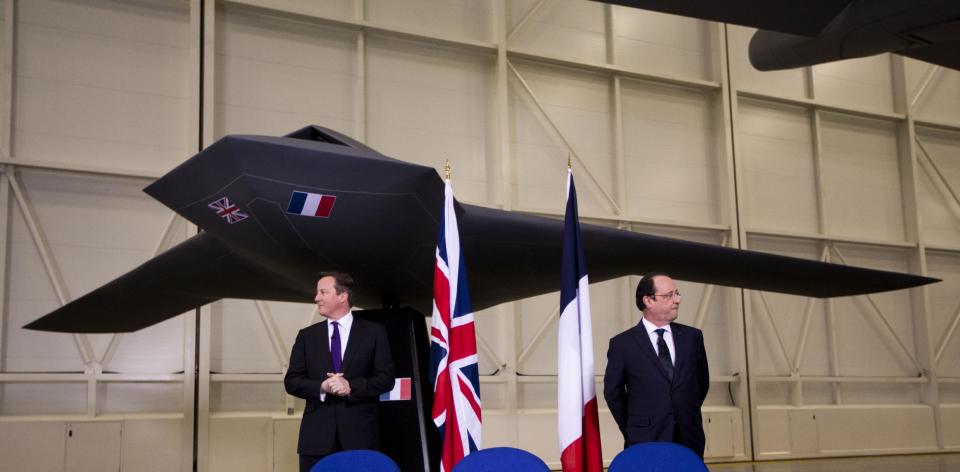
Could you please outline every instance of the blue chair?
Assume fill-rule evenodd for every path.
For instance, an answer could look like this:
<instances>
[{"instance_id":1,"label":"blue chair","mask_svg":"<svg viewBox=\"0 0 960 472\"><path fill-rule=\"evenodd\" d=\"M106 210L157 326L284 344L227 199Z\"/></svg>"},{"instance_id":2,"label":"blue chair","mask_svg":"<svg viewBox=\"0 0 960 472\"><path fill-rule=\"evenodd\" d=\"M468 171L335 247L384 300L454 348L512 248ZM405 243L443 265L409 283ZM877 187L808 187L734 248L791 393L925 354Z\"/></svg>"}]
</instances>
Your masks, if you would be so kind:
<instances>
[{"instance_id":1,"label":"blue chair","mask_svg":"<svg viewBox=\"0 0 960 472\"><path fill-rule=\"evenodd\" d=\"M468 455L455 465L452 472L496 472L519 471L550 472L549 467L538 457L527 451L510 447L495 447L477 451Z\"/></svg>"},{"instance_id":2,"label":"blue chair","mask_svg":"<svg viewBox=\"0 0 960 472\"><path fill-rule=\"evenodd\" d=\"M709 472L702 459L690 449L674 443L662 442L648 442L633 445L619 453L610 464L608 472L658 472L662 471L691 472Z\"/></svg>"},{"instance_id":3,"label":"blue chair","mask_svg":"<svg viewBox=\"0 0 960 472\"><path fill-rule=\"evenodd\" d=\"M346 472L363 471L386 472L401 472L398 466L391 458L380 452L372 450L349 450L335 453L325 457L319 461L311 468L311 472Z\"/></svg>"}]
</instances>

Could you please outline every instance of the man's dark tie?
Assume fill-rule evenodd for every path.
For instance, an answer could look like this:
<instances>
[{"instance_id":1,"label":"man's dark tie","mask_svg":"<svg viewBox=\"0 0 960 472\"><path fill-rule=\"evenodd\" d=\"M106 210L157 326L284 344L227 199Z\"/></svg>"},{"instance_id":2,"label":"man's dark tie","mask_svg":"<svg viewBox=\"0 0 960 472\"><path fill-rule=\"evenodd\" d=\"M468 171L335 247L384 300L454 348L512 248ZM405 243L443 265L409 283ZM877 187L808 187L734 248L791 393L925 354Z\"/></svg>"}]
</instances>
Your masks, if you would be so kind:
<instances>
[{"instance_id":1,"label":"man's dark tie","mask_svg":"<svg viewBox=\"0 0 960 472\"><path fill-rule=\"evenodd\" d=\"M668 374L669 379L673 381L674 366L670 354L669 349L663 337L665 330L666 329L660 328L655 330L658 336L657 344L658 350L658 356L661 363Z\"/></svg>"},{"instance_id":2,"label":"man's dark tie","mask_svg":"<svg viewBox=\"0 0 960 472\"><path fill-rule=\"evenodd\" d=\"M341 341L338 322L334 321L332 324L333 328L333 332L331 340L331 351L333 370L336 373L340 373L342 365Z\"/></svg>"}]
</instances>

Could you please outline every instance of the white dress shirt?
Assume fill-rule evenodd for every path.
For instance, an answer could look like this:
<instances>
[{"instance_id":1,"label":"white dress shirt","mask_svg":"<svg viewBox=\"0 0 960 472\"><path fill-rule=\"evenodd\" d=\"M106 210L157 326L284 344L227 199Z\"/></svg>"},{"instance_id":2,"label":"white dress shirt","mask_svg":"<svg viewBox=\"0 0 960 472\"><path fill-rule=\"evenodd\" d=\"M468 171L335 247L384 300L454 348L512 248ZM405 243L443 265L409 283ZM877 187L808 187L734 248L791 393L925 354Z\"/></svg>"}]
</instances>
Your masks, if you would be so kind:
<instances>
[{"instance_id":1,"label":"white dress shirt","mask_svg":"<svg viewBox=\"0 0 960 472\"><path fill-rule=\"evenodd\" d=\"M658 327L644 318L641 319L641 320L647 332L655 352L659 355L658 345L658 338L659 336L656 331L658 329L664 329L663 338L668 348L673 364L676 365L676 352L670 324Z\"/></svg>"},{"instance_id":2,"label":"white dress shirt","mask_svg":"<svg viewBox=\"0 0 960 472\"><path fill-rule=\"evenodd\" d=\"M337 321L341 344L341 360L344 360L348 340L354 318L351 311L338 320ZM334 332L333 321L331 320L327 320L328 326L328 350L330 350L332 343L332 337ZM326 393L321 390L320 397L321 402L325 401Z\"/></svg>"},{"instance_id":3,"label":"white dress shirt","mask_svg":"<svg viewBox=\"0 0 960 472\"><path fill-rule=\"evenodd\" d=\"M339 329L341 344L341 359L344 359L348 340L354 318L351 310L345 315L343 317L336 321L339 325ZM327 319L328 325L328 351L331 347L332 343L332 337L334 332L333 321Z\"/></svg>"}]
</instances>

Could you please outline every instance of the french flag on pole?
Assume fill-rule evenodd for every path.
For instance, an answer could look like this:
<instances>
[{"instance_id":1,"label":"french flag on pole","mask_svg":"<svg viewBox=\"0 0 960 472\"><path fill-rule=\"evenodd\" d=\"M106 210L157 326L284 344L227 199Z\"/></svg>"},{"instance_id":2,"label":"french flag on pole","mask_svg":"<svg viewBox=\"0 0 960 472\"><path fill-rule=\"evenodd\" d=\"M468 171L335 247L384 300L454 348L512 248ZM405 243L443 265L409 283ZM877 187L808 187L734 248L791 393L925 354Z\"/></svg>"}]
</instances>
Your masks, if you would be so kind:
<instances>
[{"instance_id":1,"label":"french flag on pole","mask_svg":"<svg viewBox=\"0 0 960 472\"><path fill-rule=\"evenodd\" d=\"M294 191L289 202L287 210L288 213L317 217L328 218L332 212L333 207L336 200L336 196L319 194L299 191Z\"/></svg>"},{"instance_id":2,"label":"french flag on pole","mask_svg":"<svg viewBox=\"0 0 960 472\"><path fill-rule=\"evenodd\" d=\"M566 211L564 229L561 276L560 314L558 340L558 427L562 469L565 472L602 472L602 460L597 401L595 392L593 346L587 270L581 240L575 187L572 172L568 168Z\"/></svg>"}]
</instances>

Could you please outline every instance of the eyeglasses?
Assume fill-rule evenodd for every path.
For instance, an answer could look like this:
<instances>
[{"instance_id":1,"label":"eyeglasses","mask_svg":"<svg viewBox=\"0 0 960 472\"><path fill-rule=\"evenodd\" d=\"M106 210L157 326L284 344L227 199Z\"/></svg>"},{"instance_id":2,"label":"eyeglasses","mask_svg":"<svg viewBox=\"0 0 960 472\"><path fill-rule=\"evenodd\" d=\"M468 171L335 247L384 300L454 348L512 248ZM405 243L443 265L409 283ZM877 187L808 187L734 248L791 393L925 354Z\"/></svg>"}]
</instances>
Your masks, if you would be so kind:
<instances>
[{"instance_id":1,"label":"eyeglasses","mask_svg":"<svg viewBox=\"0 0 960 472\"><path fill-rule=\"evenodd\" d=\"M655 298L660 297L664 297L670 299L671 299L675 296L678 298L682 298L682 295L679 290L675 290L670 292L662 294L656 294L650 295Z\"/></svg>"}]
</instances>

